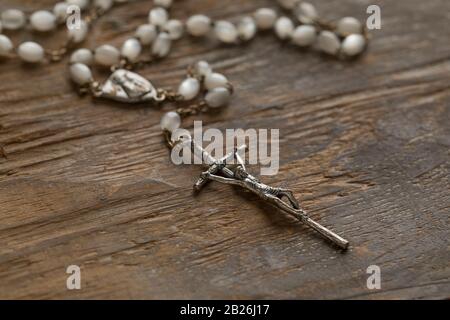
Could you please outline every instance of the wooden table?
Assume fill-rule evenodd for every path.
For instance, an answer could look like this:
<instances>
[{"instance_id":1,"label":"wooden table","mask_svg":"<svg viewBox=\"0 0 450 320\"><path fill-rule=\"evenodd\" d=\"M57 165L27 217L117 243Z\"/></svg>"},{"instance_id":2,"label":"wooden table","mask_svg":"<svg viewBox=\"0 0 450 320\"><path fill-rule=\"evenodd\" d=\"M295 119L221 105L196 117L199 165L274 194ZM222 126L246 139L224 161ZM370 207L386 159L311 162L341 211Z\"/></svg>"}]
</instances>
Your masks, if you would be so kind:
<instances>
[{"instance_id":1,"label":"wooden table","mask_svg":"<svg viewBox=\"0 0 450 320\"><path fill-rule=\"evenodd\" d=\"M4 155L0 160L0 298L64 299L81 298L203 298L260 299L334 298L345 299L450 298L449 236L450 186L449 178L450 116L450 3L446 0L358 1L354 0L314 1L324 18L333 19L349 15L365 19L368 4L379 4L382 12L382 29L370 32L372 39L368 53L355 62L339 61L281 43L268 33L243 46L221 46L209 41L179 40L169 58L140 72L161 87L177 86L188 65L204 58L233 82L237 90L231 105L218 115L201 115L206 128L280 128L280 173L262 178L266 183L290 187L314 219L350 239L351 247L345 254L328 245L314 232L268 206L252 195L242 194L229 186L212 183L197 197L192 196L192 186L202 168L172 165L158 126L164 110L146 105L129 107L107 101L78 97L67 78L67 62L32 68L11 60L0 64L0 142ZM106 42L119 46L146 18L152 2L141 1L117 8L97 23L86 44L91 48ZM217 19L252 13L257 6L274 5L274 1L188 1L175 3L172 17L181 18L201 11ZM30 10L51 6L55 1L3 0L0 8L17 7ZM66 267L75 264L81 267L81 290L66 290ZM367 268L374 264L381 268L381 290L367 289ZM46 44L54 44L63 34L50 38L43 36L33 37ZM32 38L28 32L13 36L18 41ZM259 166L249 166L250 172L259 173ZM192 117L185 123L192 129Z\"/></svg>"}]
</instances>

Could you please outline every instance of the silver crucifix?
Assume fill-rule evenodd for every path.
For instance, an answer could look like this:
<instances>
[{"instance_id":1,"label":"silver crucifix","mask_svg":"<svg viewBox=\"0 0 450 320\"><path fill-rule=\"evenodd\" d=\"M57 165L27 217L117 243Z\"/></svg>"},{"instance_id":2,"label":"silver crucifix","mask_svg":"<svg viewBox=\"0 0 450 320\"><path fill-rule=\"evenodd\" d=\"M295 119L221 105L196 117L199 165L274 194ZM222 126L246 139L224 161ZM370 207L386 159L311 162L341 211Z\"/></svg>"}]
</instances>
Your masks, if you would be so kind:
<instances>
[{"instance_id":1,"label":"silver crucifix","mask_svg":"<svg viewBox=\"0 0 450 320\"><path fill-rule=\"evenodd\" d=\"M136 103L150 101L158 101L158 93L155 87L148 80L136 73L123 69L119 69L114 71L105 83L96 92L96 96L100 97L128 103Z\"/></svg>"},{"instance_id":2,"label":"silver crucifix","mask_svg":"<svg viewBox=\"0 0 450 320\"><path fill-rule=\"evenodd\" d=\"M193 187L197 192L205 185L207 181L217 181L225 184L236 185L246 189L250 191L269 203L296 218L316 231L339 247L344 250L348 248L349 242L335 233L311 219L299 205L291 190L282 188L275 188L267 185L261 182L255 177L249 174L246 170L244 162L240 156L240 152L246 149L245 145L235 149L234 151L217 160L212 157L209 153L191 139L191 148L192 152L203 159L209 166L208 170L204 171ZM237 162L233 169L227 166L227 162L233 162ZM284 197L288 201L283 201Z\"/></svg>"}]
</instances>

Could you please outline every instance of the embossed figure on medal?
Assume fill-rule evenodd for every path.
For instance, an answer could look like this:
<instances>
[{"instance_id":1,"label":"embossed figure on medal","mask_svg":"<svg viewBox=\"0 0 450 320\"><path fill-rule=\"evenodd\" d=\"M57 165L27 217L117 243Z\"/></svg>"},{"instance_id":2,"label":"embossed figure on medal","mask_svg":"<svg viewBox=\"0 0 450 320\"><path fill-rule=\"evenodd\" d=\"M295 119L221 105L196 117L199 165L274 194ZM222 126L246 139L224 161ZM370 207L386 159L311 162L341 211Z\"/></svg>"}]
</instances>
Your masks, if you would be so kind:
<instances>
[{"instance_id":1,"label":"embossed figure on medal","mask_svg":"<svg viewBox=\"0 0 450 320\"><path fill-rule=\"evenodd\" d=\"M229 104L234 91L232 85L224 75L213 71L208 62L202 61L188 68L187 75L176 90L156 87L147 79L140 75L136 71L169 55L175 42L186 34L192 37L208 37L212 34L219 43L234 44L238 45L253 40L258 33L273 31L279 40L303 48L309 48L342 59L351 59L360 55L367 49L369 38L364 25L353 17L345 17L335 22L329 22L322 19L313 5L309 2L297 0L277 0L282 10L271 8L260 8L249 14L238 17L231 22L226 20L213 20L206 15L196 14L183 21L170 18L169 12L174 0L153 0L154 6L148 14L148 21L138 27L133 36L126 40L120 48L107 44L103 44L94 49L80 48L97 19L106 14L115 6L126 6L127 0L67 0L56 4L52 10L38 10L27 17L23 11L9 8L0 13L0 59L19 59L29 64L57 63L70 53L69 72L70 78L77 86L80 93L89 93L95 98L103 98L128 103L161 103L167 101L193 101L190 105L164 114L161 120L161 127L169 146L173 147L179 143L191 143L194 150L200 150L192 138L175 134L181 123L181 118L225 107ZM241 158L238 166L230 167L225 158L216 161L208 155L204 160L211 166L196 183L195 188L200 189L208 180L239 186L252 192L283 211L297 218L343 249L348 247L349 242L310 219L300 207L291 190L272 187L264 184L248 173ZM38 42L28 41L15 46L6 34L12 30L24 29L27 24L34 32L51 33L59 26L66 27L66 20L74 4L81 10L83 19L78 28L69 29L64 43L52 49L44 49ZM91 70L93 66L111 70L111 76L103 83L95 80ZM239 159L238 151L228 156L234 159ZM144 47L150 47L150 54L144 54ZM200 153L205 156L205 150Z\"/></svg>"}]
</instances>

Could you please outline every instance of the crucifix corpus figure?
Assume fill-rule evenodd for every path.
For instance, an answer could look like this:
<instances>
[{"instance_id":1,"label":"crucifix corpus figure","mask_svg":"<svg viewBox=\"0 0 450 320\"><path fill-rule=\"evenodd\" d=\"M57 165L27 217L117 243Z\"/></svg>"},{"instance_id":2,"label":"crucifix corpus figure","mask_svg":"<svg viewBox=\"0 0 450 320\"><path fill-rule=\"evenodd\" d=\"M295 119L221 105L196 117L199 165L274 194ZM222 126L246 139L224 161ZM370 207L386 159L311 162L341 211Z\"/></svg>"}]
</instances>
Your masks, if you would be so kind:
<instances>
[{"instance_id":1,"label":"crucifix corpus figure","mask_svg":"<svg viewBox=\"0 0 450 320\"><path fill-rule=\"evenodd\" d=\"M209 166L208 170L204 171L194 185L194 189L198 191L205 185L207 181L216 181L221 183L239 186L248 190L279 209L291 215L310 227L335 244L340 248L345 250L348 248L349 242L335 233L316 222L309 217L303 209L301 209L291 190L282 188L274 188L263 183L246 171L244 162L238 152L246 149L246 146L242 146L236 149L219 160L215 160L208 152L191 140L191 148L193 152L204 159ZM236 163L232 167L226 164L231 160ZM283 200L285 197L287 201Z\"/></svg>"}]
</instances>

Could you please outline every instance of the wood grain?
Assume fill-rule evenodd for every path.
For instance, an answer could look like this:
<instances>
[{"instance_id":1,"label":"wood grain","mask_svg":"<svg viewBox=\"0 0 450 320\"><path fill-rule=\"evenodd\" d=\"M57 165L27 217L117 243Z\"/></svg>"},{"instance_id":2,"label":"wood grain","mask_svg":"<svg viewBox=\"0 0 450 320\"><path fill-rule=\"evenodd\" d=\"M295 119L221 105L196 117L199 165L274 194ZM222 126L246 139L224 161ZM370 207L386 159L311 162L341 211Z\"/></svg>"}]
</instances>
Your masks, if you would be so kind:
<instances>
[{"instance_id":1,"label":"wood grain","mask_svg":"<svg viewBox=\"0 0 450 320\"><path fill-rule=\"evenodd\" d=\"M272 34L263 35L243 47L220 46L212 42L183 39L175 45L170 57L140 72L161 87L175 86L183 76L186 66L200 59L209 60L216 69L226 74L237 87L231 106L218 115L201 115L203 122L214 128L280 128L281 166L279 176L263 177L264 182L291 187L314 219L350 239L351 247L347 253L340 253L307 228L267 206L251 195L242 195L231 187L212 183L197 197L192 196L192 185L202 169L172 164L158 127L163 110L143 105L133 107L77 96L67 78L66 62L33 68L14 61L0 63L0 207L0 298L12 299L133 298L223 298L276 299L319 298L359 299L450 298L450 246L449 242L450 182L450 51L449 4L448 0L371 1L341 0L337 1L315 0L322 15L330 19L351 15L364 20L369 3L382 6L382 30L371 32L372 40L368 53L354 62L339 61L279 43ZM152 2L140 1L112 10L110 15L101 19L87 41L89 48L105 42L118 45L145 19ZM218 19L251 13L257 6L274 5L274 1L226 1L188 0L174 4L173 17L182 18L201 11ZM53 1L9 0L1 2L0 9L19 7L29 10L52 6ZM81 266L82 290L66 290L66 266L74 264ZM381 266L382 290L368 290L366 268L371 265ZM28 33L13 35L16 41L34 37ZM50 45L63 35L41 38Z\"/></svg>"}]
</instances>

